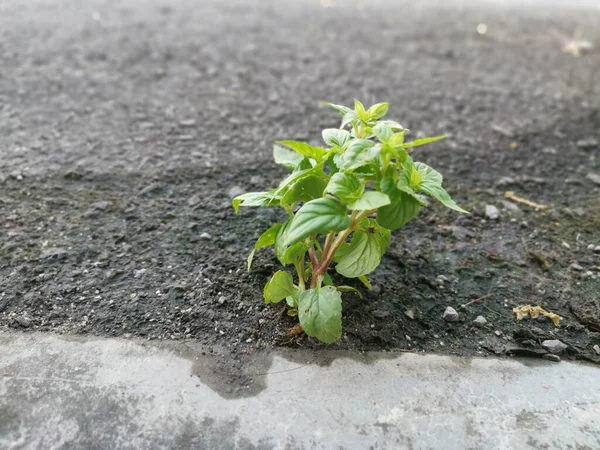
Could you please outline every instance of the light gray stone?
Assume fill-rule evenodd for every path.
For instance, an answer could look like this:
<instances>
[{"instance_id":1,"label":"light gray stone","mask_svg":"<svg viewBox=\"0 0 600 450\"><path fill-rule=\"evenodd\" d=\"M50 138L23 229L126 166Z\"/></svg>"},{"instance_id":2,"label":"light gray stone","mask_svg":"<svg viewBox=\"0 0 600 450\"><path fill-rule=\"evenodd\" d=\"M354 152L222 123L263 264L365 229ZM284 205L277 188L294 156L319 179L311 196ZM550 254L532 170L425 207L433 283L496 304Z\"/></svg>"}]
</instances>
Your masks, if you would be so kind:
<instances>
[{"instance_id":1,"label":"light gray stone","mask_svg":"<svg viewBox=\"0 0 600 450\"><path fill-rule=\"evenodd\" d=\"M500 211L499 210L496 206L487 204L489 205L485 205L485 217L491 220L495 220L499 219L500 215Z\"/></svg>"},{"instance_id":2,"label":"light gray stone","mask_svg":"<svg viewBox=\"0 0 600 450\"><path fill-rule=\"evenodd\" d=\"M554 339L556 340L546 340L542 342L542 347L548 351L549 352L555 354L560 354L565 351L568 347L568 346L559 340Z\"/></svg>"},{"instance_id":3,"label":"light gray stone","mask_svg":"<svg viewBox=\"0 0 600 450\"><path fill-rule=\"evenodd\" d=\"M480 315L473 321L473 323L476 327L480 328L484 327L487 323L487 322L486 318Z\"/></svg>"},{"instance_id":4,"label":"light gray stone","mask_svg":"<svg viewBox=\"0 0 600 450\"><path fill-rule=\"evenodd\" d=\"M586 178L594 183L594 184L599 185L600 185L600 174L592 173L588 173L586 176Z\"/></svg>"},{"instance_id":5,"label":"light gray stone","mask_svg":"<svg viewBox=\"0 0 600 450\"><path fill-rule=\"evenodd\" d=\"M448 306L444 312L443 317L444 320L448 322L455 322L459 320L459 315L457 311L453 308L449 306Z\"/></svg>"}]
</instances>

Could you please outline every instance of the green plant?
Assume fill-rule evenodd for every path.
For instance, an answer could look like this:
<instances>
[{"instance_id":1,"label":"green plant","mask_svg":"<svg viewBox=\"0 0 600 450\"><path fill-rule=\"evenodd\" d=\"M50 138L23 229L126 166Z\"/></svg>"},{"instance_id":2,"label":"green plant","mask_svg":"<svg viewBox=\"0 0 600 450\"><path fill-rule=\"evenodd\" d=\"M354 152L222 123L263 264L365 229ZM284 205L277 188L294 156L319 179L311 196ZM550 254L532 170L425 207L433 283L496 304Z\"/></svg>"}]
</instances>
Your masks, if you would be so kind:
<instances>
[{"instance_id":1,"label":"green plant","mask_svg":"<svg viewBox=\"0 0 600 450\"><path fill-rule=\"evenodd\" d=\"M396 122L382 119L388 111L388 103L380 103L366 109L361 102L355 101L354 109L327 103L341 114L342 122L339 129L325 129L322 134L326 147L316 147L299 141L280 141L274 148L274 161L292 172L275 188L268 191L247 193L235 198L232 205L237 213L240 206L281 206L290 216L285 222L273 225L260 236L248 258L248 271L256 251L265 247L274 246L276 256L283 266L293 266L296 271L296 282L291 274L284 270L277 271L264 287L265 303L275 303L285 300L289 306L288 315L298 315L300 324L305 333L327 343L339 340L342 329L341 313L342 309L341 292L361 293L351 286L334 286L328 271L333 264L336 271L346 278L357 278L370 290L367 275L377 268L390 242L390 231L398 229L415 217L426 201L420 194L435 198L448 207L464 213L442 187L442 176L430 167L411 158L409 154L412 149L444 138L440 136L405 142L406 129Z\"/></svg>"}]
</instances>

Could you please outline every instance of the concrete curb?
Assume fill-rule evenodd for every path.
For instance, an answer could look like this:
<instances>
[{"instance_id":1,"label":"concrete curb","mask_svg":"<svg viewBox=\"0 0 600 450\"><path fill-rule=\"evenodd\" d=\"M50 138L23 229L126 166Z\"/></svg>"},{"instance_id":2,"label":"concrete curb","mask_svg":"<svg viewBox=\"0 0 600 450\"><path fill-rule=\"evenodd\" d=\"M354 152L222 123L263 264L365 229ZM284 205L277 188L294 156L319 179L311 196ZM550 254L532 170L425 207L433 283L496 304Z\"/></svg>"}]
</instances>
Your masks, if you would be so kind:
<instances>
[{"instance_id":1,"label":"concrete curb","mask_svg":"<svg viewBox=\"0 0 600 450\"><path fill-rule=\"evenodd\" d=\"M372 354L353 359L331 353L320 353L317 361L313 352L296 351L274 354L267 371L254 374L258 378L265 376L265 385L253 397L226 399L196 375L199 364L205 373L211 373L200 354L182 342L156 346L141 342L112 339L62 337L48 334L0 334L0 449L74 448L91 449L304 449L325 448L364 449L368 448L455 449L533 449L600 448L600 370L594 366L564 362L559 364L534 360L471 359L409 354Z\"/></svg>"}]
</instances>

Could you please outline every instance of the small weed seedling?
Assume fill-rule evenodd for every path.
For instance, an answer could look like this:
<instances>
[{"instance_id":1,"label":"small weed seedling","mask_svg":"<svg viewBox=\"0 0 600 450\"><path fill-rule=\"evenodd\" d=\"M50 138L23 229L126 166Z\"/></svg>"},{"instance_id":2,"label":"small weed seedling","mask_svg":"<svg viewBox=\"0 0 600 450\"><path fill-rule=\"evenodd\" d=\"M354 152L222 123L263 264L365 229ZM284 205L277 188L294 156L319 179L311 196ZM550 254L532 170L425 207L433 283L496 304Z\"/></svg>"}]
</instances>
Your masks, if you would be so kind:
<instances>
[{"instance_id":1,"label":"small weed seedling","mask_svg":"<svg viewBox=\"0 0 600 450\"><path fill-rule=\"evenodd\" d=\"M328 271L332 265L337 272L346 278L357 278L369 289L370 285L366 275L377 268L390 242L390 231L400 228L417 215L421 207L428 205L423 195L437 199L446 206L460 212L466 212L457 205L443 188L441 174L424 164L413 160L409 155L413 148L439 140L445 136L418 139L405 143L406 130L397 122L382 119L388 111L388 103L380 103L366 109L361 102L355 101L354 109L339 105L327 104L342 115L341 129L325 129L322 134L326 147L317 147L298 141L280 141L274 148L274 160L292 172L277 187L268 191L242 194L232 201L236 213L241 206L281 206L290 217L284 222L275 224L260 236L248 258L248 271L257 249L273 246L277 257L283 266L294 266L295 276L284 270L277 271L264 287L265 303L275 303L285 300L289 306L288 314L299 316L300 324L305 333L327 343L339 340L342 330L342 304L341 293L349 291L359 292L351 286L334 286Z\"/></svg>"}]
</instances>

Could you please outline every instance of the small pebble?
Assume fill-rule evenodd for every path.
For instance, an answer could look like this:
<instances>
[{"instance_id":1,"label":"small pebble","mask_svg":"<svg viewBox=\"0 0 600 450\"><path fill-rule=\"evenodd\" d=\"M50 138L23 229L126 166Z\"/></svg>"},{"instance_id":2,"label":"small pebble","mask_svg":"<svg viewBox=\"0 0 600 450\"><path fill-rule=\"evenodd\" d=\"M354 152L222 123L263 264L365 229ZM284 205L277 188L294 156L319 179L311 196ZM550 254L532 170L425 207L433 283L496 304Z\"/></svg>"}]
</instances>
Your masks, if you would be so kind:
<instances>
[{"instance_id":1,"label":"small pebble","mask_svg":"<svg viewBox=\"0 0 600 450\"><path fill-rule=\"evenodd\" d=\"M562 361L561 360L560 356L551 353L547 353L542 356L544 360L545 359L551 361L558 362Z\"/></svg>"},{"instance_id":2,"label":"small pebble","mask_svg":"<svg viewBox=\"0 0 600 450\"><path fill-rule=\"evenodd\" d=\"M201 239L206 240L211 240L212 238L212 237L209 233L205 232L203 232L200 236Z\"/></svg>"},{"instance_id":3,"label":"small pebble","mask_svg":"<svg viewBox=\"0 0 600 450\"><path fill-rule=\"evenodd\" d=\"M588 173L586 177L588 179L597 185L600 185L600 174L592 173Z\"/></svg>"},{"instance_id":4,"label":"small pebble","mask_svg":"<svg viewBox=\"0 0 600 450\"><path fill-rule=\"evenodd\" d=\"M255 175L250 178L250 183L254 185L259 185L263 184L263 180L262 176L259 175Z\"/></svg>"},{"instance_id":5,"label":"small pebble","mask_svg":"<svg viewBox=\"0 0 600 450\"><path fill-rule=\"evenodd\" d=\"M582 271L585 269L582 266L576 263L573 263L569 266L571 270L578 271Z\"/></svg>"},{"instance_id":6,"label":"small pebble","mask_svg":"<svg viewBox=\"0 0 600 450\"><path fill-rule=\"evenodd\" d=\"M559 354L561 353L568 348L568 346L559 340L547 340L542 342L542 347L552 354Z\"/></svg>"},{"instance_id":7,"label":"small pebble","mask_svg":"<svg viewBox=\"0 0 600 450\"><path fill-rule=\"evenodd\" d=\"M480 328L484 327L487 323L487 321L482 315L478 316L477 317L473 322L473 323L476 327Z\"/></svg>"},{"instance_id":8,"label":"small pebble","mask_svg":"<svg viewBox=\"0 0 600 450\"><path fill-rule=\"evenodd\" d=\"M595 249L595 248L594 244L589 244L587 247L588 250L594 251Z\"/></svg>"},{"instance_id":9,"label":"small pebble","mask_svg":"<svg viewBox=\"0 0 600 450\"><path fill-rule=\"evenodd\" d=\"M600 346L598 345L594 345L593 348L594 351L599 355L600 355Z\"/></svg>"},{"instance_id":10,"label":"small pebble","mask_svg":"<svg viewBox=\"0 0 600 450\"><path fill-rule=\"evenodd\" d=\"M107 201L97 201L99 202L95 202L92 206L93 209L101 211L105 211L110 205L111 203Z\"/></svg>"},{"instance_id":11,"label":"small pebble","mask_svg":"<svg viewBox=\"0 0 600 450\"><path fill-rule=\"evenodd\" d=\"M598 142L596 139L592 138L588 138L586 139L582 139L578 141L577 142L577 146L584 149L593 148L598 146Z\"/></svg>"},{"instance_id":12,"label":"small pebble","mask_svg":"<svg viewBox=\"0 0 600 450\"><path fill-rule=\"evenodd\" d=\"M448 306L444 312L443 317L444 320L448 322L455 322L459 320L459 315L457 311L453 308L449 306Z\"/></svg>"},{"instance_id":13,"label":"small pebble","mask_svg":"<svg viewBox=\"0 0 600 450\"><path fill-rule=\"evenodd\" d=\"M233 186L233 187L229 189L228 194L231 199L232 199L241 195L246 192L245 191L245 190L238 186Z\"/></svg>"},{"instance_id":14,"label":"small pebble","mask_svg":"<svg viewBox=\"0 0 600 450\"><path fill-rule=\"evenodd\" d=\"M485 205L485 215L488 219L493 220L497 220L500 216L500 212L498 208L496 206L492 205Z\"/></svg>"},{"instance_id":15,"label":"small pebble","mask_svg":"<svg viewBox=\"0 0 600 450\"><path fill-rule=\"evenodd\" d=\"M515 184L515 179L511 177L506 176L501 178L496 182L496 186L503 187L509 185Z\"/></svg>"},{"instance_id":16,"label":"small pebble","mask_svg":"<svg viewBox=\"0 0 600 450\"><path fill-rule=\"evenodd\" d=\"M201 201L200 197L198 195L194 195L187 200L187 204L191 207L198 205Z\"/></svg>"},{"instance_id":17,"label":"small pebble","mask_svg":"<svg viewBox=\"0 0 600 450\"><path fill-rule=\"evenodd\" d=\"M32 320L25 316L19 316L21 317L16 317L15 320L19 325L25 328L29 328L32 324Z\"/></svg>"},{"instance_id":18,"label":"small pebble","mask_svg":"<svg viewBox=\"0 0 600 450\"><path fill-rule=\"evenodd\" d=\"M495 335L499 337L503 334L502 331L498 330L496 330L495 333Z\"/></svg>"}]
</instances>

